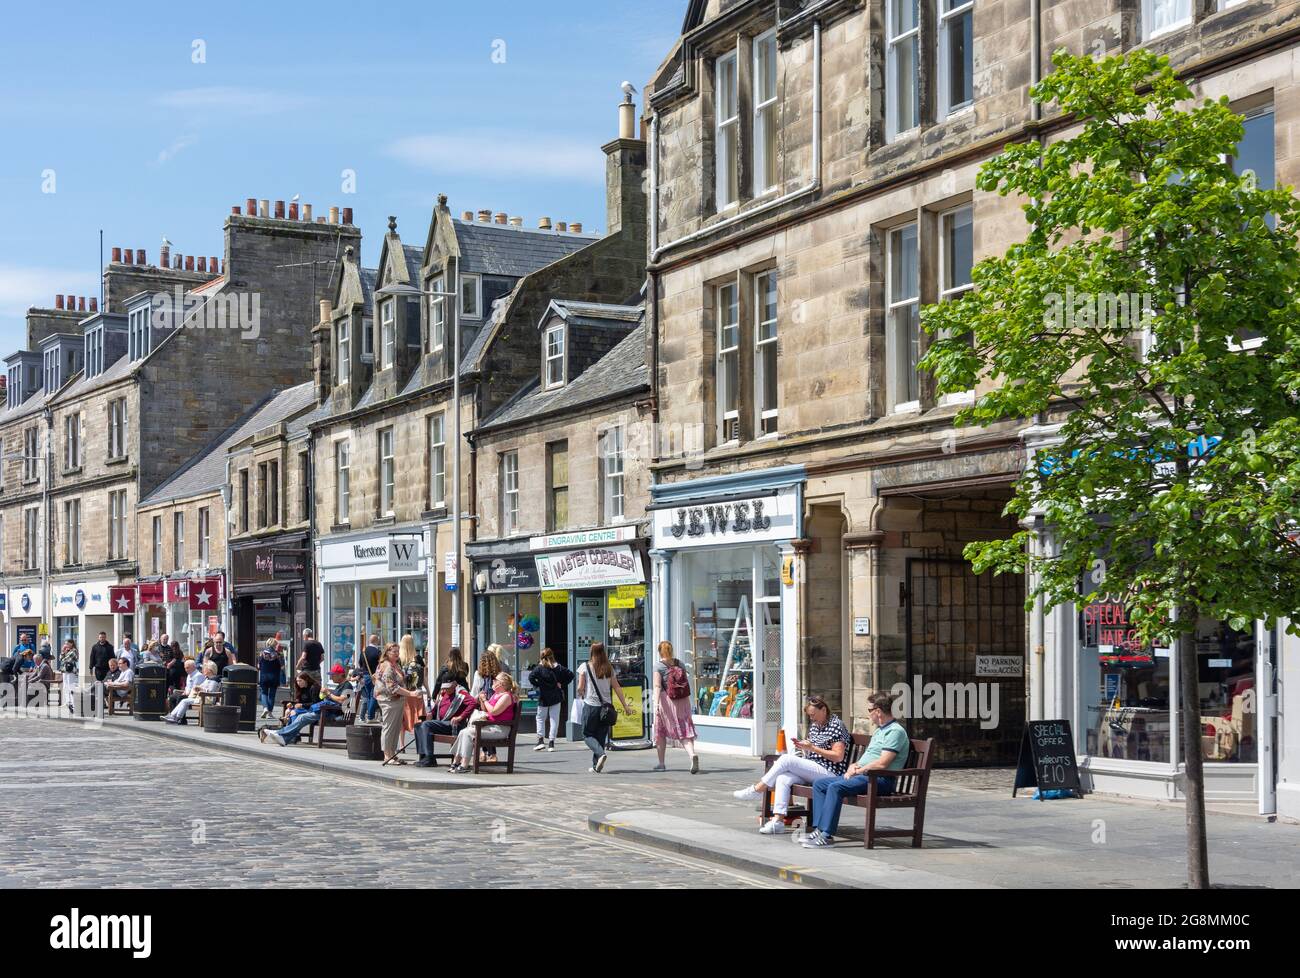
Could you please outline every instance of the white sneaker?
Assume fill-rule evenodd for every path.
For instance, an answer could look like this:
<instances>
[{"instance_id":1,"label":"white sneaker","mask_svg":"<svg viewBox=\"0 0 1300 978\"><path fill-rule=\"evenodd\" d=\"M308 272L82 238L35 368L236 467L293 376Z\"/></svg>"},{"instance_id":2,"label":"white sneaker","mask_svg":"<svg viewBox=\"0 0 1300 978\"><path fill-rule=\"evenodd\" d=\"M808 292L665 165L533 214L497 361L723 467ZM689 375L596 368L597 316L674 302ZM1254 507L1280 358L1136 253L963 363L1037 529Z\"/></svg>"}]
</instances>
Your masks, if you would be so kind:
<instances>
[{"instance_id":1,"label":"white sneaker","mask_svg":"<svg viewBox=\"0 0 1300 978\"><path fill-rule=\"evenodd\" d=\"M534 751L543 751L546 747L546 743L540 740L534 748Z\"/></svg>"},{"instance_id":2,"label":"white sneaker","mask_svg":"<svg viewBox=\"0 0 1300 978\"><path fill-rule=\"evenodd\" d=\"M783 816L775 816L759 828L760 834L769 835L785 834L786 830Z\"/></svg>"},{"instance_id":3,"label":"white sneaker","mask_svg":"<svg viewBox=\"0 0 1300 978\"><path fill-rule=\"evenodd\" d=\"M607 760L607 754L602 754L596 761L594 765L595 772L599 773L603 771Z\"/></svg>"},{"instance_id":4,"label":"white sneaker","mask_svg":"<svg viewBox=\"0 0 1300 978\"><path fill-rule=\"evenodd\" d=\"M278 731L270 730L267 733L267 739L276 745L284 747L286 744L281 734Z\"/></svg>"},{"instance_id":5,"label":"white sneaker","mask_svg":"<svg viewBox=\"0 0 1300 978\"><path fill-rule=\"evenodd\" d=\"M741 801L749 801L760 800L762 797L762 793L754 789L752 785L733 792L733 797Z\"/></svg>"}]
</instances>

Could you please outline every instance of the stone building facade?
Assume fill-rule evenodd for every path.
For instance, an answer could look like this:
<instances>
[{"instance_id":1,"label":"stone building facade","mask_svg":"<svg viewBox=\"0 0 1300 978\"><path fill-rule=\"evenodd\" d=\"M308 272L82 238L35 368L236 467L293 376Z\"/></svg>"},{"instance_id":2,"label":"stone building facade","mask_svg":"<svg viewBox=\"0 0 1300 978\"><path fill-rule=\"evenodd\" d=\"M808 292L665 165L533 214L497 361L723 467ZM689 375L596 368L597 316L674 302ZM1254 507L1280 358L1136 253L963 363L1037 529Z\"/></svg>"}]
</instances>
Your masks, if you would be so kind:
<instances>
[{"instance_id":1,"label":"stone building facade","mask_svg":"<svg viewBox=\"0 0 1300 978\"><path fill-rule=\"evenodd\" d=\"M748 730L728 718L702 719L703 738L723 749L757 754L773 749L778 729L798 730L803 695L819 692L858 729L867 729L865 695L900 684L998 688L1000 720L986 724L974 699L964 715L908 718L913 735L938 737L940 763L1013 763L1025 717L1081 716L1065 637L1075 631L1075 610L1024 615L1025 581L973 575L960 557L964 542L1014 533L1001 510L1027 461L1024 425L955 429L952 416L979 391L943 398L916 365L928 342L918 326L919 306L958 295L970 286L970 266L1025 234L1021 203L975 189L976 170L1008 142L1051 138L1068 124L1027 97L1057 48L1103 55L1146 43L1167 53L1196 80L1197 94L1227 94L1241 111L1267 117L1278 181L1294 180L1291 59L1298 5L1165 0L1062 3L1000 0L937 4L874 0L693 0L678 41L647 87L646 119L652 163L648 328L659 430L666 433L654 464L655 630L689 651L723 627L743 666L725 680L751 690L758 707ZM1222 775L1225 794L1249 792L1255 772L1244 764ZM1174 784L1168 765L1152 780L1139 772L1128 783ZM1098 763L1094 784L1114 787Z\"/></svg>"}]
</instances>

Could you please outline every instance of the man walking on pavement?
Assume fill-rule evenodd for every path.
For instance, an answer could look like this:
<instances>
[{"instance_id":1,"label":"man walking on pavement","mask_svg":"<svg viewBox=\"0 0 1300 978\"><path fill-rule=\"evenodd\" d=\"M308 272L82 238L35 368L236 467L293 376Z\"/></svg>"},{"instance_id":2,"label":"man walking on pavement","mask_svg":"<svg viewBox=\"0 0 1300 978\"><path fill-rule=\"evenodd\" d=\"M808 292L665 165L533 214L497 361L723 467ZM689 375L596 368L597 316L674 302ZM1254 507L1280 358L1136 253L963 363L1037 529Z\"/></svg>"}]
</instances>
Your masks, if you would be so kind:
<instances>
[{"instance_id":1,"label":"man walking on pavement","mask_svg":"<svg viewBox=\"0 0 1300 978\"><path fill-rule=\"evenodd\" d=\"M381 652L377 644L378 636L372 634L368 636L362 636L362 649L357 667L361 673L361 702L358 714L359 719L365 721L373 720L378 707L374 689L374 675L379 667Z\"/></svg>"},{"instance_id":2,"label":"man walking on pavement","mask_svg":"<svg viewBox=\"0 0 1300 978\"><path fill-rule=\"evenodd\" d=\"M92 646L88 664L97 682L103 683L109 672L109 661L114 658L114 652L112 644L108 642L106 632L102 631L98 633L98 641Z\"/></svg>"},{"instance_id":3,"label":"man walking on pavement","mask_svg":"<svg viewBox=\"0 0 1300 978\"><path fill-rule=\"evenodd\" d=\"M308 628L302 631L303 647L302 652L295 667L295 672L306 672L319 685L322 680L322 662L324 655L324 646L315 639L313 631Z\"/></svg>"}]
</instances>

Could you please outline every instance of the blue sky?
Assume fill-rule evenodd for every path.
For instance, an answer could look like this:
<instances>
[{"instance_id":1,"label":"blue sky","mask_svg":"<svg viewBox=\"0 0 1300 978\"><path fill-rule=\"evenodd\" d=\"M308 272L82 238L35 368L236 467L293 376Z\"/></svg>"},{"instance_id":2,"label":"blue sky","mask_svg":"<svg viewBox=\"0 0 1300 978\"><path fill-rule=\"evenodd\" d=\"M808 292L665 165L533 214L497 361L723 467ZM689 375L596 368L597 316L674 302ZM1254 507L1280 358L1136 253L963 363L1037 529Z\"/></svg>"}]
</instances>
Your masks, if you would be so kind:
<instances>
[{"instance_id":1,"label":"blue sky","mask_svg":"<svg viewBox=\"0 0 1300 978\"><path fill-rule=\"evenodd\" d=\"M447 193L453 213L484 208L521 215L531 227L542 214L604 230L602 144L616 135L619 84L626 78L641 89L678 35L687 0L475 0L471 2L304 3L172 0L165 2L7 4L0 42L0 306L0 357L22 347L25 308L52 305L54 294L98 295L98 231L103 228L105 255L114 245L145 249L154 263L164 234L182 255L221 255L223 218L247 197L288 200L296 193L322 213L331 205L351 206L364 235L363 260L374 264L389 213L397 216L404 242L422 244L436 194ZM342 193L344 169L356 173L356 193Z\"/></svg>"}]
</instances>

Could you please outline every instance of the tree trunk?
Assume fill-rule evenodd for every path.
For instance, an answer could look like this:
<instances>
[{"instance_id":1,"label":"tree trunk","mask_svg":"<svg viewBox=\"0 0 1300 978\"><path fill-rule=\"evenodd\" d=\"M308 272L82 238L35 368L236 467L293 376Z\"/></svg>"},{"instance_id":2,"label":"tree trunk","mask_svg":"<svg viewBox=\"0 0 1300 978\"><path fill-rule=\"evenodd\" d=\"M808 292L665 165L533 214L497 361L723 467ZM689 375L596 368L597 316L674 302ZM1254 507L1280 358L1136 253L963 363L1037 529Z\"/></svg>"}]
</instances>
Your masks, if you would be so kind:
<instances>
[{"instance_id":1,"label":"tree trunk","mask_svg":"<svg viewBox=\"0 0 1300 978\"><path fill-rule=\"evenodd\" d=\"M1184 790L1186 803L1187 861L1188 883L1190 889L1207 889L1209 885L1203 762L1201 740L1202 732L1199 711L1198 659L1194 633L1183 632L1177 637L1179 678L1179 717L1185 771ZM1195 608L1181 607L1178 612L1180 623L1195 621L1198 616Z\"/></svg>"}]
</instances>

